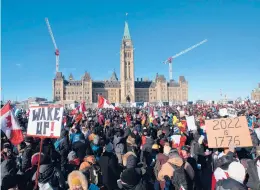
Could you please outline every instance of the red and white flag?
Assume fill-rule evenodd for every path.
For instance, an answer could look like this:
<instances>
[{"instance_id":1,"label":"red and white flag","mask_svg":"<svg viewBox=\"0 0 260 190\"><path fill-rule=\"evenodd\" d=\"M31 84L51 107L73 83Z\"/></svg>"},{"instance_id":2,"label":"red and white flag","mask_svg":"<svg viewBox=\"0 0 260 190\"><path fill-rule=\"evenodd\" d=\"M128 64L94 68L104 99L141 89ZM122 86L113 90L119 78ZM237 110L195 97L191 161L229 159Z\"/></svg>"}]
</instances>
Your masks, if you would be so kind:
<instances>
[{"instance_id":1,"label":"red and white flag","mask_svg":"<svg viewBox=\"0 0 260 190\"><path fill-rule=\"evenodd\" d=\"M22 131L18 123L15 118L11 107L10 102L8 102L1 110L1 130L2 130L13 145L17 145L21 143L23 140L23 136Z\"/></svg>"},{"instance_id":2,"label":"red and white flag","mask_svg":"<svg viewBox=\"0 0 260 190\"><path fill-rule=\"evenodd\" d=\"M110 102L103 97L104 96L98 95L98 108L110 108L116 110L120 109L116 107L111 104L110 103Z\"/></svg>"},{"instance_id":3,"label":"red and white flag","mask_svg":"<svg viewBox=\"0 0 260 190\"><path fill-rule=\"evenodd\" d=\"M85 106L85 102L81 102L83 103L80 103L79 107L79 111L83 113L86 111L87 111Z\"/></svg>"}]
</instances>

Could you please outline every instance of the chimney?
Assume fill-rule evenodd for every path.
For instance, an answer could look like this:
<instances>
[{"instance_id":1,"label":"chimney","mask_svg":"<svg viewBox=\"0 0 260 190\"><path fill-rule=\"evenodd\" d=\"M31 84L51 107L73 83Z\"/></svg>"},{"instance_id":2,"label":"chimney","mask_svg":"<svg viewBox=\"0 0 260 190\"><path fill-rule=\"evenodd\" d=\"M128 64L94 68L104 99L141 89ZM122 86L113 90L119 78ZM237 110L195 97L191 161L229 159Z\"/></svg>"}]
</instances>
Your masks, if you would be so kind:
<instances>
[{"instance_id":1,"label":"chimney","mask_svg":"<svg viewBox=\"0 0 260 190\"><path fill-rule=\"evenodd\" d=\"M142 77L140 80L143 81Z\"/></svg>"},{"instance_id":2,"label":"chimney","mask_svg":"<svg viewBox=\"0 0 260 190\"><path fill-rule=\"evenodd\" d=\"M137 81L139 81L139 78L137 78Z\"/></svg>"}]
</instances>

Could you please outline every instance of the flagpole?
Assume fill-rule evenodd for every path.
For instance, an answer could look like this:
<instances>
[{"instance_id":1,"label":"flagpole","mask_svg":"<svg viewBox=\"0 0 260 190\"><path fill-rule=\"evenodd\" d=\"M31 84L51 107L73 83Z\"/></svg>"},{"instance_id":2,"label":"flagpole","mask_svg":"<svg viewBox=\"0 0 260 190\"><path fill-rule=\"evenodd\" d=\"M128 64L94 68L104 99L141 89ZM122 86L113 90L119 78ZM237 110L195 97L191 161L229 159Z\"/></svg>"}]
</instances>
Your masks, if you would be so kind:
<instances>
[{"instance_id":1,"label":"flagpole","mask_svg":"<svg viewBox=\"0 0 260 190\"><path fill-rule=\"evenodd\" d=\"M36 174L35 184L34 189L37 189L38 183L39 172L40 166L41 157L42 149L43 141L43 137L40 137L41 141L40 142L40 149L38 163Z\"/></svg>"}]
</instances>

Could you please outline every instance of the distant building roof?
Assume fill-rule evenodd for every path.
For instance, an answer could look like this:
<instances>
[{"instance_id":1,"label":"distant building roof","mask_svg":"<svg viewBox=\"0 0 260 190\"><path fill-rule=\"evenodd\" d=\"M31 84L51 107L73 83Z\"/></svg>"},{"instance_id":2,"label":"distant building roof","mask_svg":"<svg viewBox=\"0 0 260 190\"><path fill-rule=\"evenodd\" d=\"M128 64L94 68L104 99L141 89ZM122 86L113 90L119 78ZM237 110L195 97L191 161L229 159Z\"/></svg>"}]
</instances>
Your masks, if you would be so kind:
<instances>
[{"instance_id":1,"label":"distant building roof","mask_svg":"<svg viewBox=\"0 0 260 190\"><path fill-rule=\"evenodd\" d=\"M165 82L166 80L165 76L163 75L159 75L157 72L155 80L157 82Z\"/></svg>"},{"instance_id":2,"label":"distant building roof","mask_svg":"<svg viewBox=\"0 0 260 190\"><path fill-rule=\"evenodd\" d=\"M120 82L121 81L93 81L92 86L94 88L119 88L121 87Z\"/></svg>"},{"instance_id":3,"label":"distant building roof","mask_svg":"<svg viewBox=\"0 0 260 190\"><path fill-rule=\"evenodd\" d=\"M118 81L118 78L115 71L114 70L110 78L110 81Z\"/></svg>"},{"instance_id":4,"label":"distant building roof","mask_svg":"<svg viewBox=\"0 0 260 190\"><path fill-rule=\"evenodd\" d=\"M180 84L173 80L169 80L171 81L167 84L168 86L169 87L180 87Z\"/></svg>"},{"instance_id":5,"label":"distant building roof","mask_svg":"<svg viewBox=\"0 0 260 190\"><path fill-rule=\"evenodd\" d=\"M63 79L63 76L61 72L56 72L55 79Z\"/></svg>"},{"instance_id":6,"label":"distant building roof","mask_svg":"<svg viewBox=\"0 0 260 190\"><path fill-rule=\"evenodd\" d=\"M179 82L186 82L185 77L184 76L180 76L179 78Z\"/></svg>"},{"instance_id":7,"label":"distant building roof","mask_svg":"<svg viewBox=\"0 0 260 190\"><path fill-rule=\"evenodd\" d=\"M69 75L69 80L74 80L74 78L72 74Z\"/></svg>"},{"instance_id":8,"label":"distant building roof","mask_svg":"<svg viewBox=\"0 0 260 190\"><path fill-rule=\"evenodd\" d=\"M85 72L84 76L81 78L84 80L91 80L90 74L87 72Z\"/></svg>"},{"instance_id":9,"label":"distant building roof","mask_svg":"<svg viewBox=\"0 0 260 190\"><path fill-rule=\"evenodd\" d=\"M150 81L135 81L135 88L155 88L155 84L156 85L154 82Z\"/></svg>"}]
</instances>

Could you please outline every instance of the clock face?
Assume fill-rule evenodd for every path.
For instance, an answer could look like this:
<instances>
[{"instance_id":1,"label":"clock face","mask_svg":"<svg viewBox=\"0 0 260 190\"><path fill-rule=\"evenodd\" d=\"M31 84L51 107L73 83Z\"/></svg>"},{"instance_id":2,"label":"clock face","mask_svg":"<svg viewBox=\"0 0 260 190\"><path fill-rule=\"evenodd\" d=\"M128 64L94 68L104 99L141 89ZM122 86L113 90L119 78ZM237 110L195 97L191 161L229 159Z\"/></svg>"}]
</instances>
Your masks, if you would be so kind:
<instances>
[{"instance_id":1,"label":"clock face","mask_svg":"<svg viewBox=\"0 0 260 190\"><path fill-rule=\"evenodd\" d=\"M126 46L130 46L130 42L126 42Z\"/></svg>"}]
</instances>

